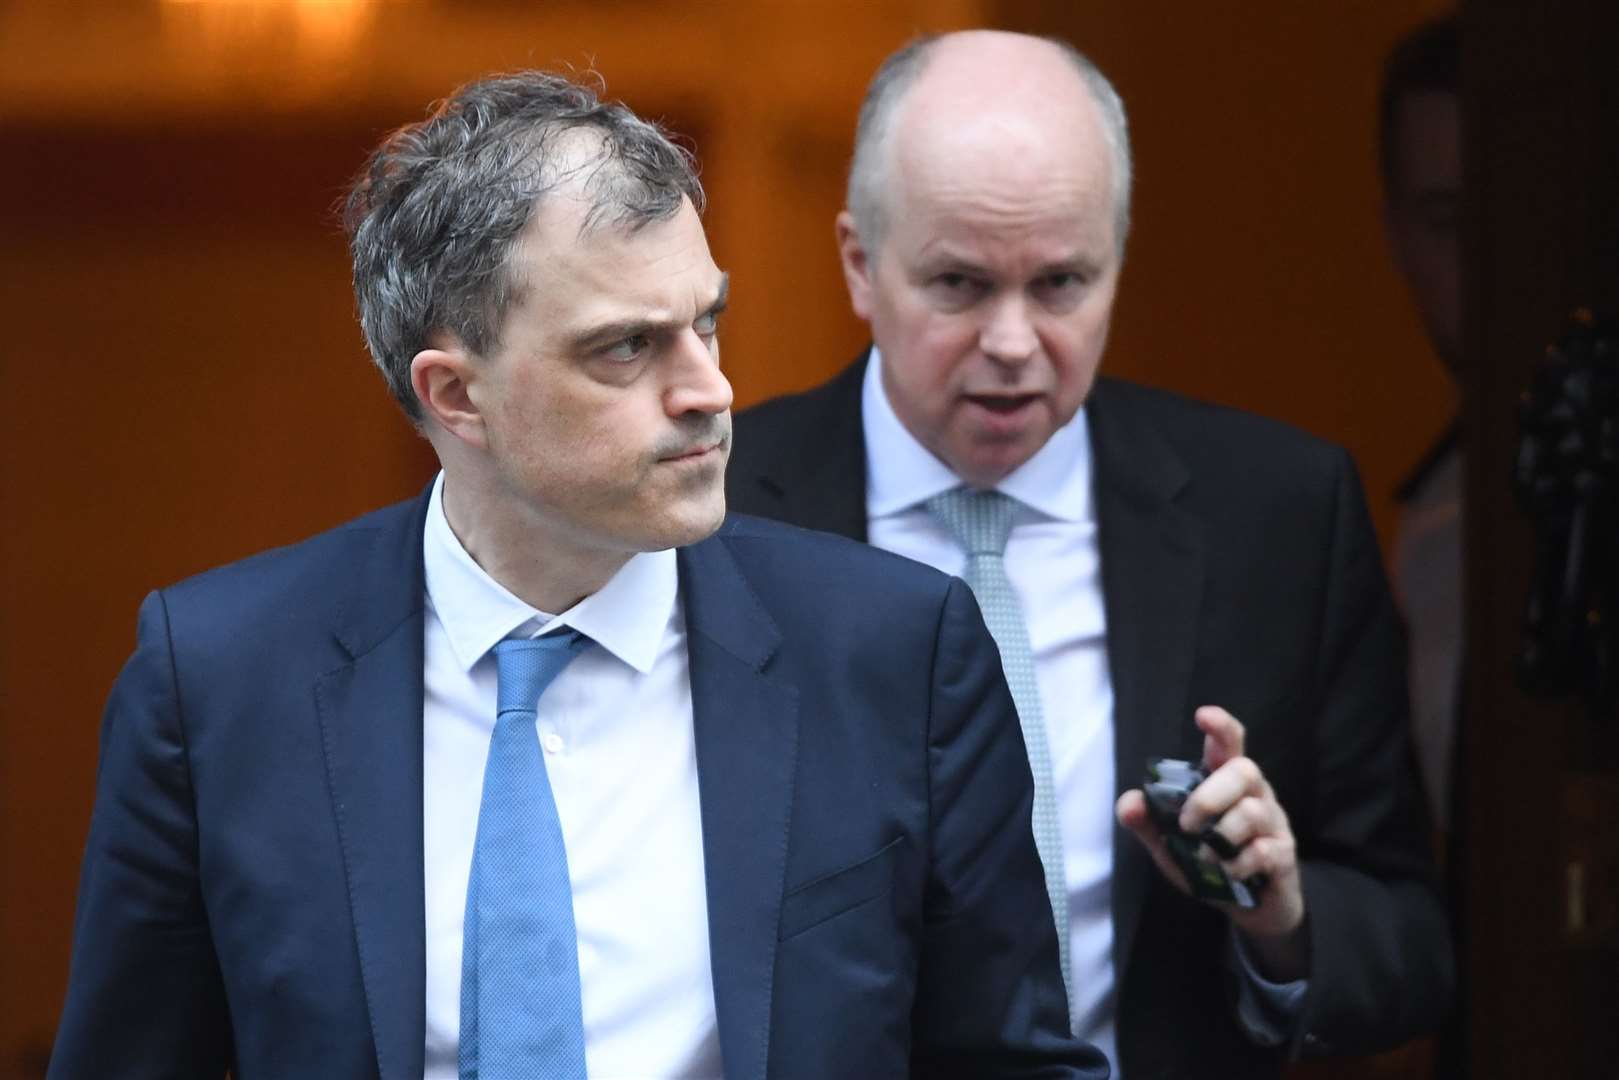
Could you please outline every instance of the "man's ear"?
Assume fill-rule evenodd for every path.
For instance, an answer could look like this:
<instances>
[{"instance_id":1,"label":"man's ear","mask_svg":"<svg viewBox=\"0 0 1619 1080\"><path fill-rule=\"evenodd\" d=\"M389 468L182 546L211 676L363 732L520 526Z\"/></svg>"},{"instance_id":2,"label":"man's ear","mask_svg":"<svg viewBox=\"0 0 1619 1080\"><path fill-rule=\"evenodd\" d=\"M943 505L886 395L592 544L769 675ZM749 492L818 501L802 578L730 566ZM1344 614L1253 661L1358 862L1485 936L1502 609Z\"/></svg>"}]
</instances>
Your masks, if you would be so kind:
<instances>
[{"instance_id":1,"label":"man's ear","mask_svg":"<svg viewBox=\"0 0 1619 1080\"><path fill-rule=\"evenodd\" d=\"M477 360L462 346L455 344L441 348L431 347L420 351L413 357L410 370L412 386L421 405L425 421L435 425L467 445L480 449L488 449L487 432L483 416L470 391L471 384L481 374Z\"/></svg>"},{"instance_id":2,"label":"man's ear","mask_svg":"<svg viewBox=\"0 0 1619 1080\"><path fill-rule=\"evenodd\" d=\"M871 278L873 266L856 228L854 220L848 210L838 213L835 223L835 231L841 264L853 311L862 319L869 321L872 307L873 284Z\"/></svg>"}]
</instances>

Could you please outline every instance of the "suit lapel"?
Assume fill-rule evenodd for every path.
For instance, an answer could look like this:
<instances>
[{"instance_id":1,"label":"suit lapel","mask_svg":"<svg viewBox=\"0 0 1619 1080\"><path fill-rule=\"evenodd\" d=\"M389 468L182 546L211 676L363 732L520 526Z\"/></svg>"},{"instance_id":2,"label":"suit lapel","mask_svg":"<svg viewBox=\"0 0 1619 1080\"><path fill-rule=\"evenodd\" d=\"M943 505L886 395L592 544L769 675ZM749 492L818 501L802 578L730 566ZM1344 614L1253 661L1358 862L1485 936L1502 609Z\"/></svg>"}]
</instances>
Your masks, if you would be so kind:
<instances>
[{"instance_id":1,"label":"suit lapel","mask_svg":"<svg viewBox=\"0 0 1619 1080\"><path fill-rule=\"evenodd\" d=\"M1204 577L1204 541L1201 522L1175 502L1190 476L1171 444L1105 380L1099 380L1087 406L1095 461L1095 480L1109 663L1115 699L1115 794L1140 785L1146 758L1184 753L1192 721L1188 696ZM1115 830L1112 891L1115 972L1122 983L1146 893L1156 871L1143 847L1121 829Z\"/></svg>"},{"instance_id":2,"label":"suit lapel","mask_svg":"<svg viewBox=\"0 0 1619 1080\"><path fill-rule=\"evenodd\" d=\"M762 1080L767 1070L778 925L783 896L797 744L797 697L795 689L770 673L769 664L779 644L780 633L746 585L722 534L679 552L681 591L687 627L714 991L725 1075L733 1080Z\"/></svg>"},{"instance_id":3,"label":"suit lapel","mask_svg":"<svg viewBox=\"0 0 1619 1080\"><path fill-rule=\"evenodd\" d=\"M423 781L423 604L422 527L426 498L400 511L375 532L371 549L356 569L354 584L334 632L352 660L320 678L314 686L330 790L342 847L362 978L382 1080L422 1075L425 1028L425 908L422 803Z\"/></svg>"}]
</instances>

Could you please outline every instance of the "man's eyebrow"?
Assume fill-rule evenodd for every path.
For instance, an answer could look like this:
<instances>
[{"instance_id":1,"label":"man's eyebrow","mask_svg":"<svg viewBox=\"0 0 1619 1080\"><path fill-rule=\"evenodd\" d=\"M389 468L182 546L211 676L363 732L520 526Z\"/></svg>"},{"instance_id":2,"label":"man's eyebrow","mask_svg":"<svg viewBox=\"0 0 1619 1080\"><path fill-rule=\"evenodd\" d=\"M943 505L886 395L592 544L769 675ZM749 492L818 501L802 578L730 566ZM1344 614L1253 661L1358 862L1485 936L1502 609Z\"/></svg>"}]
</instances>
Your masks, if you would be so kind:
<instances>
[{"instance_id":1,"label":"man's eyebrow","mask_svg":"<svg viewBox=\"0 0 1619 1080\"><path fill-rule=\"evenodd\" d=\"M948 266L966 269L974 269L980 265L980 260L962 251L942 243L937 243L929 245L919 252L916 260L917 264L931 267Z\"/></svg>"},{"instance_id":2,"label":"man's eyebrow","mask_svg":"<svg viewBox=\"0 0 1619 1080\"><path fill-rule=\"evenodd\" d=\"M1101 261L1087 253L1077 253L1071 256L1042 265L1038 272L1041 277L1062 273L1094 274L1098 271Z\"/></svg>"},{"instance_id":3,"label":"man's eyebrow","mask_svg":"<svg viewBox=\"0 0 1619 1080\"><path fill-rule=\"evenodd\" d=\"M919 261L918 274L925 277L946 273L953 273L971 277L993 277L996 272L977 260L960 256L953 252L941 251L933 256ZM1103 263L1102 259L1087 251L1076 251L1070 255L1040 264L1034 272L1034 277L1043 277L1059 273L1095 274Z\"/></svg>"},{"instance_id":4,"label":"man's eyebrow","mask_svg":"<svg viewBox=\"0 0 1619 1080\"><path fill-rule=\"evenodd\" d=\"M685 324L685 320L673 319L668 320L634 318L597 324L570 336L567 340L568 347L574 350L588 350L595 347L614 343L627 338L677 329ZM728 301L729 285L729 273L724 273L716 292L716 299L703 309L700 315L716 314L724 309Z\"/></svg>"}]
</instances>

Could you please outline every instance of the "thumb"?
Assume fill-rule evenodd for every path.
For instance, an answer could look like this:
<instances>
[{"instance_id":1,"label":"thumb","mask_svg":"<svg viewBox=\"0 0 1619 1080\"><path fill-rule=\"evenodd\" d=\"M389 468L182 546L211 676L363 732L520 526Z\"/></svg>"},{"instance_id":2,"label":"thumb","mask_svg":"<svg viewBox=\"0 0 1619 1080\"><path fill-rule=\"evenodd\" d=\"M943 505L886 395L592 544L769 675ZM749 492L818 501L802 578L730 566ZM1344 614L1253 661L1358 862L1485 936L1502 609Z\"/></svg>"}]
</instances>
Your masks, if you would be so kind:
<instances>
[{"instance_id":1,"label":"thumb","mask_svg":"<svg viewBox=\"0 0 1619 1080\"><path fill-rule=\"evenodd\" d=\"M1151 819L1147 809L1145 797L1140 790L1130 790L1120 796L1115 807L1116 817L1121 826L1130 831L1146 849L1159 870L1175 887L1188 894L1190 890L1182 873L1169 854L1161 832Z\"/></svg>"}]
</instances>

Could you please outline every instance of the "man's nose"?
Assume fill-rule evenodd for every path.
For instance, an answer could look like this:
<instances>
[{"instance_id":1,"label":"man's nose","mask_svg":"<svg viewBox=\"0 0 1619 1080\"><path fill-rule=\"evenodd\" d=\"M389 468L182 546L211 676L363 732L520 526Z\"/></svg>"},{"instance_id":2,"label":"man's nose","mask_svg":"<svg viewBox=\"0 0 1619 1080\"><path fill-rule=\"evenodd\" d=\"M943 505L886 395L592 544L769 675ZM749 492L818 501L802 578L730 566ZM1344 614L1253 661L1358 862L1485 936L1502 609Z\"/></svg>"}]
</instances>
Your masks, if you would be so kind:
<instances>
[{"instance_id":1,"label":"man's nose","mask_svg":"<svg viewBox=\"0 0 1619 1080\"><path fill-rule=\"evenodd\" d=\"M1034 355L1038 347L1038 338L1031 319L1026 299L1020 295L1013 294L997 300L989 310L988 319L980 331L980 349L991 359L1004 364L1023 364Z\"/></svg>"},{"instance_id":2,"label":"man's nose","mask_svg":"<svg viewBox=\"0 0 1619 1080\"><path fill-rule=\"evenodd\" d=\"M674 346L677 354L671 358L674 370L666 396L666 411L673 417L691 413L718 414L730 409L733 398L732 386L720 370L717 339L706 339L690 328L680 334Z\"/></svg>"}]
</instances>

